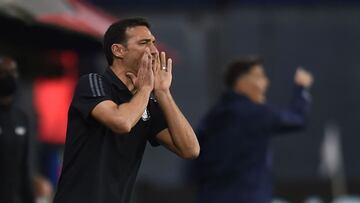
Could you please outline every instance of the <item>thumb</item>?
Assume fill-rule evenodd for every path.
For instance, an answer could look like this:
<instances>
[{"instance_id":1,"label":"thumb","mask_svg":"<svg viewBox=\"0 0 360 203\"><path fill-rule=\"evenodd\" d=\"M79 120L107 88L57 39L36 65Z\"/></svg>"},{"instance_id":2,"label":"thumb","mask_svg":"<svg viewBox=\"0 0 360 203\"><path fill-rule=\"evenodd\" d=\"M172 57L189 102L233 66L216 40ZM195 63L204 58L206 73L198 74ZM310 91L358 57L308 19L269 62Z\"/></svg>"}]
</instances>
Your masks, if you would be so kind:
<instances>
[{"instance_id":1,"label":"thumb","mask_svg":"<svg viewBox=\"0 0 360 203\"><path fill-rule=\"evenodd\" d=\"M295 77L297 77L305 70L300 66L299 65L296 69L295 73Z\"/></svg>"},{"instance_id":2,"label":"thumb","mask_svg":"<svg viewBox=\"0 0 360 203\"><path fill-rule=\"evenodd\" d=\"M135 74L131 72L127 72L126 75L131 81L134 85L136 82L137 77L136 76Z\"/></svg>"}]
</instances>

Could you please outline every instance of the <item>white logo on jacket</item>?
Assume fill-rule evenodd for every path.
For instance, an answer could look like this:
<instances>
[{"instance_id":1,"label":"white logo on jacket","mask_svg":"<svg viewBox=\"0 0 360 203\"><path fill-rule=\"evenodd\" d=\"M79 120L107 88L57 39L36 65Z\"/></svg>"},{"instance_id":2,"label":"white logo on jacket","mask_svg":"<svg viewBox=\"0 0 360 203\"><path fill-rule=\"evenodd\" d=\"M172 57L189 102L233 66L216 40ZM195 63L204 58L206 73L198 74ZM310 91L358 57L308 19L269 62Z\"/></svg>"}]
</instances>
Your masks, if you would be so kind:
<instances>
[{"instance_id":1,"label":"white logo on jacket","mask_svg":"<svg viewBox=\"0 0 360 203\"><path fill-rule=\"evenodd\" d=\"M148 121L150 118L150 114L148 110L147 111L147 107L142 115L142 120L144 121Z\"/></svg>"},{"instance_id":2,"label":"white logo on jacket","mask_svg":"<svg viewBox=\"0 0 360 203\"><path fill-rule=\"evenodd\" d=\"M26 128L22 126L18 126L14 128L16 129L14 130L16 135L20 136L24 136L26 133Z\"/></svg>"}]
</instances>

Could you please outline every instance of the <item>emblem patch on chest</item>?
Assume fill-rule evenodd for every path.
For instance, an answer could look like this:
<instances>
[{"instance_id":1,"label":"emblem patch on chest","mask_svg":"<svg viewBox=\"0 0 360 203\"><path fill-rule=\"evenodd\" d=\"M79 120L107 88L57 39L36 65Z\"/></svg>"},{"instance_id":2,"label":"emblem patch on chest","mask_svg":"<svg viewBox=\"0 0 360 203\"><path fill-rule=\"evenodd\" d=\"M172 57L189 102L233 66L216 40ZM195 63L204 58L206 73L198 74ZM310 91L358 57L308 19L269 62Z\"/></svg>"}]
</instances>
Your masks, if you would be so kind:
<instances>
[{"instance_id":1,"label":"emblem patch on chest","mask_svg":"<svg viewBox=\"0 0 360 203\"><path fill-rule=\"evenodd\" d=\"M17 126L14 131L15 131L15 134L19 136L24 136L26 132L26 128L22 126Z\"/></svg>"},{"instance_id":2,"label":"emblem patch on chest","mask_svg":"<svg viewBox=\"0 0 360 203\"><path fill-rule=\"evenodd\" d=\"M150 118L150 114L147 108L146 108L142 116L142 120L144 121L148 121Z\"/></svg>"}]
</instances>

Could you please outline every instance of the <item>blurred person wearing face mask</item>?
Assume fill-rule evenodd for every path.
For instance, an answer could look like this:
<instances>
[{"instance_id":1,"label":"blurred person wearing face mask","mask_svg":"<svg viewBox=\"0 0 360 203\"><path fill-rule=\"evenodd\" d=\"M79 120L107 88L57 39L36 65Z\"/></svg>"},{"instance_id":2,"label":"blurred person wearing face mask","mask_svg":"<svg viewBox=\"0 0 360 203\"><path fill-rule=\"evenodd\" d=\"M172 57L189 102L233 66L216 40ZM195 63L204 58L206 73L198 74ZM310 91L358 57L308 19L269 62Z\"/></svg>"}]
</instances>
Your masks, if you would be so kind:
<instances>
[{"instance_id":1,"label":"blurred person wearing face mask","mask_svg":"<svg viewBox=\"0 0 360 203\"><path fill-rule=\"evenodd\" d=\"M300 67L296 70L294 81L295 85L293 97L288 108L278 109L266 104L266 92L269 85L269 80L266 75L261 60L249 57L234 62L228 66L225 76L225 82L227 90L215 105L206 115L201 123L197 134L202 151L199 157L195 162L196 177L198 182L198 203L207 203L237 202L242 203L270 203L272 198L271 163L271 151L269 147L270 138L275 133L296 131L305 128L310 105L309 89L313 81L312 75Z\"/></svg>"},{"instance_id":2,"label":"blurred person wearing face mask","mask_svg":"<svg viewBox=\"0 0 360 203\"><path fill-rule=\"evenodd\" d=\"M18 75L17 66L14 60L8 57L0 57L0 164L0 202L13 203L30 203L34 202L33 194L31 184L29 168L29 124L26 114L14 105L15 94L17 89L17 85Z\"/></svg>"}]
</instances>

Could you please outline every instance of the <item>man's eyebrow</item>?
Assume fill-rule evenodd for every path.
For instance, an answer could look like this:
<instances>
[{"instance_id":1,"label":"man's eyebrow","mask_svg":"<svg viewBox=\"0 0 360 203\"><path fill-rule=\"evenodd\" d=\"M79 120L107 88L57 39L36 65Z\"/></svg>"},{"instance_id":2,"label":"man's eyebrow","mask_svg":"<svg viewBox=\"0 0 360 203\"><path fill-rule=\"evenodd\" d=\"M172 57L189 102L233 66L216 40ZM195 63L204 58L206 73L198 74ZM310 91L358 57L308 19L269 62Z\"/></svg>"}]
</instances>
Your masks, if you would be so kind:
<instances>
[{"instance_id":1,"label":"man's eyebrow","mask_svg":"<svg viewBox=\"0 0 360 203\"><path fill-rule=\"evenodd\" d=\"M142 39L138 41L143 42L151 42L151 41L155 42L157 40L149 38L148 38L146 39Z\"/></svg>"}]
</instances>

